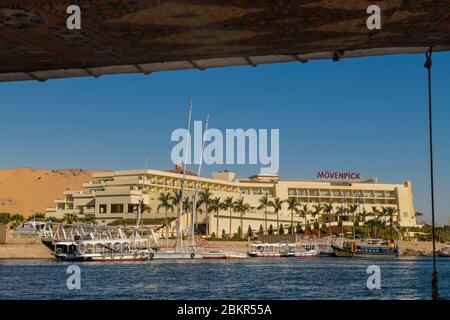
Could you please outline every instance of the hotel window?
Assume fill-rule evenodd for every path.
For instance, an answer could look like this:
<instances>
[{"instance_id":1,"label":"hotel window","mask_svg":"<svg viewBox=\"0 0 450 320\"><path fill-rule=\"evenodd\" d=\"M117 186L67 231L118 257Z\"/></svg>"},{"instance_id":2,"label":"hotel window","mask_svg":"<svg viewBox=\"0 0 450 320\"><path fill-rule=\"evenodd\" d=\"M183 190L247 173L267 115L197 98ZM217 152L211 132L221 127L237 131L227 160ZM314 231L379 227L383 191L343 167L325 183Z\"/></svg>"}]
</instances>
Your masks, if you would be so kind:
<instances>
[{"instance_id":1,"label":"hotel window","mask_svg":"<svg viewBox=\"0 0 450 320\"><path fill-rule=\"evenodd\" d=\"M375 197L383 197L383 193L384 192L379 191L375 192Z\"/></svg>"},{"instance_id":2,"label":"hotel window","mask_svg":"<svg viewBox=\"0 0 450 320\"><path fill-rule=\"evenodd\" d=\"M390 191L386 191L385 194L386 197L394 198L394 193Z\"/></svg>"},{"instance_id":3,"label":"hotel window","mask_svg":"<svg viewBox=\"0 0 450 320\"><path fill-rule=\"evenodd\" d=\"M310 197L311 196L318 196L318 190L310 189L312 190L309 190Z\"/></svg>"},{"instance_id":4,"label":"hotel window","mask_svg":"<svg viewBox=\"0 0 450 320\"><path fill-rule=\"evenodd\" d=\"M126 212L130 213L134 213L135 211L135 205L131 204L128 204L128 211ZM137 207L136 208L137 210Z\"/></svg>"},{"instance_id":5,"label":"hotel window","mask_svg":"<svg viewBox=\"0 0 450 320\"><path fill-rule=\"evenodd\" d=\"M332 196L336 197L340 196L340 192L336 190L332 190L331 193Z\"/></svg>"},{"instance_id":6,"label":"hotel window","mask_svg":"<svg viewBox=\"0 0 450 320\"><path fill-rule=\"evenodd\" d=\"M103 204L99 205L99 213L104 214L105 214L107 210L107 206L106 204Z\"/></svg>"},{"instance_id":7,"label":"hotel window","mask_svg":"<svg viewBox=\"0 0 450 320\"><path fill-rule=\"evenodd\" d=\"M123 213L124 206L122 205L124 204L111 204L111 213Z\"/></svg>"},{"instance_id":8,"label":"hotel window","mask_svg":"<svg viewBox=\"0 0 450 320\"><path fill-rule=\"evenodd\" d=\"M329 196L330 194L328 190L320 190L320 196Z\"/></svg>"},{"instance_id":9,"label":"hotel window","mask_svg":"<svg viewBox=\"0 0 450 320\"><path fill-rule=\"evenodd\" d=\"M370 198L371 196L372 198L372 193L369 191L365 191L364 193L364 197Z\"/></svg>"},{"instance_id":10,"label":"hotel window","mask_svg":"<svg viewBox=\"0 0 450 320\"><path fill-rule=\"evenodd\" d=\"M346 190L342 192L342 196L345 197L343 198L350 197L350 192Z\"/></svg>"},{"instance_id":11,"label":"hotel window","mask_svg":"<svg viewBox=\"0 0 450 320\"><path fill-rule=\"evenodd\" d=\"M296 195L296 190L294 189L288 189L288 195L291 196Z\"/></svg>"}]
</instances>

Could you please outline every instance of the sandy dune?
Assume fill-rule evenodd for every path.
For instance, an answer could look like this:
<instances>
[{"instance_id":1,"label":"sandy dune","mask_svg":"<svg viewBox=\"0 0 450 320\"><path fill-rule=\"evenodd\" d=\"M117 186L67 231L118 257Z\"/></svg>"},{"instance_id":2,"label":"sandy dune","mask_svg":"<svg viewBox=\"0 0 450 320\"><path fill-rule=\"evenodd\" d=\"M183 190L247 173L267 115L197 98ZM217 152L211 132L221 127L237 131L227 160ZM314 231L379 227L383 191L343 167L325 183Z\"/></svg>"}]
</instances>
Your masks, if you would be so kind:
<instances>
[{"instance_id":1,"label":"sandy dune","mask_svg":"<svg viewBox=\"0 0 450 320\"><path fill-rule=\"evenodd\" d=\"M63 198L62 193L66 190L81 190L82 183L89 181L93 171L78 169L52 170L44 170L29 168L18 168L14 169L0 170L0 212L20 213L27 217L32 214L34 208L39 212L44 212L46 207L55 207L54 200Z\"/></svg>"}]
</instances>

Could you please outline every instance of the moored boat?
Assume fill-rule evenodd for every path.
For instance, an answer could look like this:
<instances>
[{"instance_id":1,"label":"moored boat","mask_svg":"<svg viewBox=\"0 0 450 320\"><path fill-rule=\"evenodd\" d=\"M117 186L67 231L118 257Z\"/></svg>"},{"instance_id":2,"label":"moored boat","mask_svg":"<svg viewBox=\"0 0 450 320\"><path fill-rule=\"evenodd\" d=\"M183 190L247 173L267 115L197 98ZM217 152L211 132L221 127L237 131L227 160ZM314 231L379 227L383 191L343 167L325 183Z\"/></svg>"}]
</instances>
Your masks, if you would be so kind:
<instances>
[{"instance_id":1,"label":"moored boat","mask_svg":"<svg viewBox=\"0 0 450 320\"><path fill-rule=\"evenodd\" d=\"M242 253L226 252L209 252L203 254L203 259L214 260L222 260L241 259L247 259L250 257L247 255Z\"/></svg>"},{"instance_id":2,"label":"moored boat","mask_svg":"<svg viewBox=\"0 0 450 320\"><path fill-rule=\"evenodd\" d=\"M288 249L284 252L284 256L286 257L307 258L313 258L318 256L319 255L319 251L315 244L313 243L295 243L297 244L292 244L288 245Z\"/></svg>"},{"instance_id":3,"label":"moored boat","mask_svg":"<svg viewBox=\"0 0 450 320\"><path fill-rule=\"evenodd\" d=\"M285 243L267 243L265 244L253 244L249 245L248 254L248 256L256 258L276 258L285 257L285 253L288 249L289 248L289 244Z\"/></svg>"},{"instance_id":4,"label":"moored boat","mask_svg":"<svg viewBox=\"0 0 450 320\"><path fill-rule=\"evenodd\" d=\"M450 257L450 245L447 245L442 248L442 249L437 252L437 255L440 257L446 257L444 258Z\"/></svg>"},{"instance_id":5,"label":"moored boat","mask_svg":"<svg viewBox=\"0 0 450 320\"><path fill-rule=\"evenodd\" d=\"M374 240L366 240L361 242L355 241L343 241L343 244L340 246L336 244L331 244L336 256L341 257L350 257L373 258L394 258L399 256L399 249L398 244L392 241Z\"/></svg>"}]
</instances>

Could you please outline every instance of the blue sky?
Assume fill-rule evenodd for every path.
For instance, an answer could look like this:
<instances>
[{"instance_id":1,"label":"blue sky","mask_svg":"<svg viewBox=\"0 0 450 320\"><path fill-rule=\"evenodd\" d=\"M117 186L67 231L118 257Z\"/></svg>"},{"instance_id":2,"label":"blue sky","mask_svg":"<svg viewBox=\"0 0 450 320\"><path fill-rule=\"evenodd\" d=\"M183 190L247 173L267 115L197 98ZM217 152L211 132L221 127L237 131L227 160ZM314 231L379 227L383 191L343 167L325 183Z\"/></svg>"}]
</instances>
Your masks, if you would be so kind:
<instances>
[{"instance_id":1,"label":"blue sky","mask_svg":"<svg viewBox=\"0 0 450 320\"><path fill-rule=\"evenodd\" d=\"M230 128L280 128L280 174L282 178L314 180L317 170L349 170L361 172L365 177L376 176L383 182L400 182L410 179L413 183L416 211L424 212L429 219L429 195L426 76L423 55L406 55L343 60L337 63L329 61L312 61L306 64L292 63L247 67L155 73L149 76L137 75L106 76L99 79L87 78L54 80L44 83L30 82L0 83L1 110L0 135L1 156L0 168L29 167L50 168L123 169L144 168L145 154L149 152L149 167L159 169L171 168L170 151L175 144L169 140L174 129L186 126L187 106L190 96L194 102L194 120L204 120L208 112L211 116L211 127L223 130ZM438 221L445 224L450 213L450 150L449 146L450 130L448 123L450 116L450 53L435 53L433 71L434 81L435 157ZM259 172L259 166L225 166L243 177ZM205 174L226 167L205 168Z\"/></svg>"}]
</instances>

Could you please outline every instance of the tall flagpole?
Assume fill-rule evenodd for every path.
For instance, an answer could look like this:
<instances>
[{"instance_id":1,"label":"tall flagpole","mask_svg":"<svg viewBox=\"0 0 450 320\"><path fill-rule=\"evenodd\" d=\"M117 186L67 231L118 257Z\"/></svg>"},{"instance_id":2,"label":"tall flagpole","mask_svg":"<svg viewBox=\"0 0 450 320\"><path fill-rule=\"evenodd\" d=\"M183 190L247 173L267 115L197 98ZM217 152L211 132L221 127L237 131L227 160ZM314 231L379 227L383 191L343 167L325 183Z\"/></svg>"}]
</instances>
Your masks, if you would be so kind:
<instances>
[{"instance_id":1,"label":"tall flagpole","mask_svg":"<svg viewBox=\"0 0 450 320\"><path fill-rule=\"evenodd\" d=\"M178 235L177 244L178 250L183 251L183 243L182 224L182 220L181 222L183 212L184 196L184 188L186 172L187 164L188 151L190 139L191 120L192 114L192 100L191 98L189 106L188 127L187 131L185 151L183 167L183 175L181 185L181 194L179 206L179 210L177 220L177 231Z\"/></svg>"},{"instance_id":2,"label":"tall flagpole","mask_svg":"<svg viewBox=\"0 0 450 320\"><path fill-rule=\"evenodd\" d=\"M206 133L208 129L209 123L209 113L206 120L205 130L204 133L202 137L202 143L200 159L198 173L195 191L193 204L192 213L192 223L191 227L192 243L192 247L194 250L195 246L195 229L196 215L197 197L199 189L199 180L201 176L201 171L203 163L203 156L205 140Z\"/></svg>"}]
</instances>

